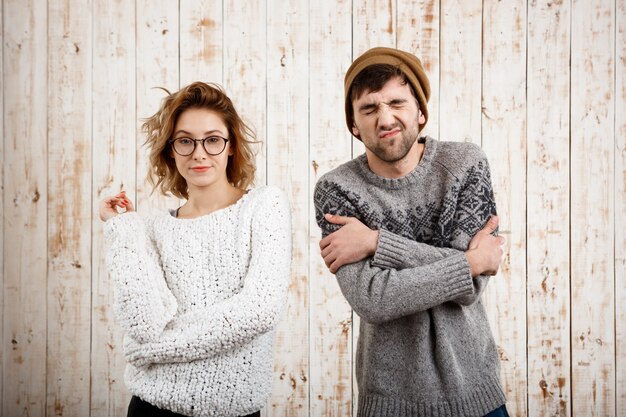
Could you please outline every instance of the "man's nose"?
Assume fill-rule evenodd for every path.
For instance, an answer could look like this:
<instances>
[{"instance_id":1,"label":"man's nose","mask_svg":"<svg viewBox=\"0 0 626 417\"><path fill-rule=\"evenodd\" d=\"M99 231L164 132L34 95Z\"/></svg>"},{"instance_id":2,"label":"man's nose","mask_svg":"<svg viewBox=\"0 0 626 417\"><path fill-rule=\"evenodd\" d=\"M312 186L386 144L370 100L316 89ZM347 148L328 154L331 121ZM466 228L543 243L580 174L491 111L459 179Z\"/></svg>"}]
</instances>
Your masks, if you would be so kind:
<instances>
[{"instance_id":1,"label":"man's nose","mask_svg":"<svg viewBox=\"0 0 626 417\"><path fill-rule=\"evenodd\" d=\"M396 119L392 109L388 106L381 106L379 113L378 122L379 128L383 129L391 127L396 124Z\"/></svg>"}]
</instances>

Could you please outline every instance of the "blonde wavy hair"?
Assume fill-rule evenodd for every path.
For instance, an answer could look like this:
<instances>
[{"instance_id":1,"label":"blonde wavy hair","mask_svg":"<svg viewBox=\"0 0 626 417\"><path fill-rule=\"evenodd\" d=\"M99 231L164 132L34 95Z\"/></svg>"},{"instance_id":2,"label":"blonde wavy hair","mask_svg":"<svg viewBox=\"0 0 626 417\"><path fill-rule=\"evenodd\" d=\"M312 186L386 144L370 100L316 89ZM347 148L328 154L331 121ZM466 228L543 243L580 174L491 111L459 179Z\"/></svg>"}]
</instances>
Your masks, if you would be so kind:
<instances>
[{"instance_id":1,"label":"blonde wavy hair","mask_svg":"<svg viewBox=\"0 0 626 417\"><path fill-rule=\"evenodd\" d=\"M175 161L171 154L171 146L168 141L171 137L178 118L185 110L193 108L201 108L216 112L222 119L228 130L229 143L234 155L229 156L226 172L228 180L235 187L245 189L253 183L256 169L253 149L253 145L259 143L252 129L241 119L232 102L219 85L212 83L194 82L174 93L162 88L169 95L163 99L160 109L152 116L144 120L142 130L146 135L146 144L149 149L149 162L148 179L155 191L157 187L165 196L170 193L179 198L188 199L188 187L185 179L181 176L176 167Z\"/></svg>"}]
</instances>

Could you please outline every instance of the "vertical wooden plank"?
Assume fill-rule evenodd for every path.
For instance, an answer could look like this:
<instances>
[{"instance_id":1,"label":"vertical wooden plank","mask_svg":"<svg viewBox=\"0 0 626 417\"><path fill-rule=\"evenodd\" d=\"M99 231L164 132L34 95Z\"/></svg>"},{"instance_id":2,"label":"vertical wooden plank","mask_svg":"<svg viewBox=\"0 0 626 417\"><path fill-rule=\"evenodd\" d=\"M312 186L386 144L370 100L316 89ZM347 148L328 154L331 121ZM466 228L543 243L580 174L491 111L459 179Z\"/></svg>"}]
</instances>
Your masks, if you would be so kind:
<instances>
[{"instance_id":1,"label":"vertical wooden plank","mask_svg":"<svg viewBox=\"0 0 626 417\"><path fill-rule=\"evenodd\" d=\"M266 0L259 0L248 4L242 9L240 2L233 0L224 0L223 7L224 88L240 114L256 133L259 139L265 141L266 137L267 66L266 48L267 32L266 21L267 9ZM261 144L256 159L257 164L256 185L262 185L266 183L266 144Z\"/></svg>"},{"instance_id":2,"label":"vertical wooden plank","mask_svg":"<svg viewBox=\"0 0 626 417\"><path fill-rule=\"evenodd\" d=\"M309 135L311 158L309 169L309 201L313 201L313 190L320 176L347 161L351 158L351 135L346 128L343 89L343 78L351 62L352 35L351 30L352 12L350 0L334 3L311 4L309 29L310 49L309 117L310 123ZM309 250L311 278L310 291L310 337L311 363L310 380L311 416L352 416L352 359L353 355L352 340L352 310L343 296L335 278L326 267L319 251L320 230L315 220L314 207L309 212L310 241ZM328 59L329 51L333 51L333 59Z\"/></svg>"},{"instance_id":3,"label":"vertical wooden plank","mask_svg":"<svg viewBox=\"0 0 626 417\"><path fill-rule=\"evenodd\" d=\"M155 114L167 93L160 88L165 88L171 92L177 91L179 84L179 44L184 48L188 48L192 41L179 42L179 33L178 4L169 0L136 0L136 10L142 10L136 17L136 71L137 147L137 195L136 208L143 216L170 208L175 208L179 206L179 200L172 196L167 197L162 195L159 190L154 190L151 184L147 180L149 159L148 150L144 144L145 136L141 129L143 120Z\"/></svg>"},{"instance_id":4,"label":"vertical wooden plank","mask_svg":"<svg viewBox=\"0 0 626 417\"><path fill-rule=\"evenodd\" d=\"M421 134L439 138L439 56L440 0L412 0L398 2L397 9L397 48L413 53L420 59L428 76L431 88L431 96L428 104L429 120Z\"/></svg>"},{"instance_id":5,"label":"vertical wooden plank","mask_svg":"<svg viewBox=\"0 0 626 417\"><path fill-rule=\"evenodd\" d=\"M569 224L570 168L569 107L570 13L570 2L532 2L528 7L528 208L529 215L527 255L528 279L528 416L569 416L572 412L570 369L570 239ZM551 101L546 107L546 97Z\"/></svg>"},{"instance_id":6,"label":"vertical wooden plank","mask_svg":"<svg viewBox=\"0 0 626 417\"><path fill-rule=\"evenodd\" d=\"M12 174L4 179L4 256L3 371L2 415L7 416L23 415L44 417L46 401L46 361L47 245L47 168L47 4L44 0L4 1L5 22L3 45L4 109L4 171Z\"/></svg>"},{"instance_id":7,"label":"vertical wooden plank","mask_svg":"<svg viewBox=\"0 0 626 417\"><path fill-rule=\"evenodd\" d=\"M3 11L4 7L4 2L0 2L0 68L2 68L2 75L0 75L0 124L3 134L3 139L0 143L0 189L2 189L3 196L0 199L0 288L0 337L4 342L4 280L4 197L4 110L4 77L6 73L4 67L3 53L4 47L4 15ZM3 367L4 359L4 349L0 349L0 404L3 404L3 393L4 371ZM0 415L2 415L2 407L0 407Z\"/></svg>"},{"instance_id":8,"label":"vertical wooden plank","mask_svg":"<svg viewBox=\"0 0 626 417\"><path fill-rule=\"evenodd\" d=\"M310 49L309 117L310 123L309 135L311 160L309 164L309 201L313 201L313 191L319 177L330 170L351 159L351 137L345 122L343 81L345 73L351 63L351 41L352 1L345 0L334 3L326 2L309 5L310 23L309 29ZM310 247L310 348L310 416L344 417L352 415L352 386L357 387L352 375L352 311L340 290L336 279L328 270L320 254L319 243L321 236L320 230L315 220L314 206L309 209Z\"/></svg>"},{"instance_id":9,"label":"vertical wooden plank","mask_svg":"<svg viewBox=\"0 0 626 417\"><path fill-rule=\"evenodd\" d=\"M396 45L396 30L397 26L396 17L396 0L355 0L353 3L353 59L357 57L369 49L373 47L381 46L394 48Z\"/></svg>"},{"instance_id":10,"label":"vertical wooden plank","mask_svg":"<svg viewBox=\"0 0 626 417\"><path fill-rule=\"evenodd\" d=\"M223 83L223 67L222 50L223 40L222 13L223 5L221 0L180 0L180 86L182 87L194 81L215 82L219 84Z\"/></svg>"},{"instance_id":11,"label":"vertical wooden plank","mask_svg":"<svg viewBox=\"0 0 626 417\"><path fill-rule=\"evenodd\" d=\"M95 208L102 198L125 189L132 200L136 201L135 195L136 161L135 154L136 112L135 79L136 73L135 2L124 0L94 0L93 15L98 18L94 20L93 87L93 169L92 176L93 204ZM122 345L122 331L113 319L113 290L104 263L106 248L102 233L102 223L95 213L92 226L93 233L92 308L92 370L91 417L125 415L130 396L123 383L123 371L125 363Z\"/></svg>"},{"instance_id":12,"label":"vertical wooden plank","mask_svg":"<svg viewBox=\"0 0 626 417\"><path fill-rule=\"evenodd\" d=\"M616 318L616 416L626 416L626 410L626 224L624 220L626 216L626 2L616 0L616 44L615 59L616 65L615 72L616 76L615 95L615 195L615 242Z\"/></svg>"},{"instance_id":13,"label":"vertical wooden plank","mask_svg":"<svg viewBox=\"0 0 626 417\"><path fill-rule=\"evenodd\" d=\"M481 145L481 88L482 24L482 0L441 0L440 55L440 81L439 112L440 140L453 141L467 141Z\"/></svg>"},{"instance_id":14,"label":"vertical wooden plank","mask_svg":"<svg viewBox=\"0 0 626 417\"><path fill-rule=\"evenodd\" d=\"M353 59L355 59L369 49L377 46L396 48L396 31L397 25L396 6L397 0L353 0L353 44L352 49L353 55ZM359 139L352 138L352 156L355 157L365 152L365 148ZM357 327L359 322L354 322Z\"/></svg>"},{"instance_id":15,"label":"vertical wooden plank","mask_svg":"<svg viewBox=\"0 0 626 417\"><path fill-rule=\"evenodd\" d=\"M520 417L526 415L526 370L526 215L526 68L526 0L514 0L506 2L487 0L483 2L482 119L482 146L490 161L492 180L501 227L500 232L507 240L505 260L497 276L492 278L486 290L484 300L501 360L501 379L509 406L510 415ZM502 308L502 300L506 300L506 308Z\"/></svg>"},{"instance_id":16,"label":"vertical wooden plank","mask_svg":"<svg viewBox=\"0 0 626 417\"><path fill-rule=\"evenodd\" d=\"M267 159L267 183L277 186L286 192L291 203L292 223L292 260L288 307L277 331L277 343L275 351L274 388L267 411L269 415L309 417L309 297L308 293L309 257L308 247L310 202L308 188L308 164L309 144L307 138L309 133L308 80L309 59L308 52L308 15L301 12L308 9L308 0L267 0L267 10L272 10L267 16L267 135L266 139Z\"/></svg>"},{"instance_id":17,"label":"vertical wooden plank","mask_svg":"<svg viewBox=\"0 0 626 417\"><path fill-rule=\"evenodd\" d=\"M572 411L570 368L571 364L570 347L570 212L567 203L570 193L569 131L570 93L569 63L570 57L570 2L531 2L528 6L528 80L527 84L528 116L528 165L527 180L528 194L527 257L528 279L527 297L528 371L528 416L570 416Z\"/></svg>"},{"instance_id":18,"label":"vertical wooden plank","mask_svg":"<svg viewBox=\"0 0 626 417\"><path fill-rule=\"evenodd\" d=\"M92 33L91 2L68 0L55 0L48 3L48 132L51 143L48 152L48 297L47 331L48 338L46 378L47 382L47 415L89 415L90 340L87 336L90 330L91 286L90 278L91 264L91 237L89 231L93 207L82 203L91 193L91 73Z\"/></svg>"},{"instance_id":19,"label":"vertical wooden plank","mask_svg":"<svg viewBox=\"0 0 626 417\"><path fill-rule=\"evenodd\" d=\"M572 9L571 62L571 199L572 347L572 410L578 416L615 416L615 351L614 246L615 230L614 207L614 147L615 27L615 3L600 0L590 1L572 0Z\"/></svg>"}]
</instances>

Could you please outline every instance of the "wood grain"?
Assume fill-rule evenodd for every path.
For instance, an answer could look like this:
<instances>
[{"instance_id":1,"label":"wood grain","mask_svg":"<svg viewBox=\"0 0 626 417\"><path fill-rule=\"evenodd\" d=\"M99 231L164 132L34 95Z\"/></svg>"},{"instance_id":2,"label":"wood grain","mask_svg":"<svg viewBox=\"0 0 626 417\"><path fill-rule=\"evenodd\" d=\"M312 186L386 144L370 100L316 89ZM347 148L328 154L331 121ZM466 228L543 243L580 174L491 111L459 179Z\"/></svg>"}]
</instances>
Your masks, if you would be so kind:
<instances>
[{"instance_id":1,"label":"wood grain","mask_svg":"<svg viewBox=\"0 0 626 417\"><path fill-rule=\"evenodd\" d=\"M615 416L615 298L614 243L615 235L614 202L614 108L615 64L614 60L615 18L614 2L598 1L572 1L571 66L571 135L570 139L571 179L571 276L572 411L575 416Z\"/></svg>"},{"instance_id":2,"label":"wood grain","mask_svg":"<svg viewBox=\"0 0 626 417\"><path fill-rule=\"evenodd\" d=\"M489 0L483 2L482 115L482 146L489 160L500 225L499 233L506 238L505 257L498 274L491 279L484 296L484 304L487 310L501 362L501 380L509 404L509 415L521 417L526 415L527 396L526 377L526 257L526 175L527 146L526 123L526 3L522 0L504 2ZM504 301L507 308L501 308Z\"/></svg>"},{"instance_id":3,"label":"wood grain","mask_svg":"<svg viewBox=\"0 0 626 417\"><path fill-rule=\"evenodd\" d=\"M570 208L567 202L571 193L570 182L569 134L570 90L569 64L570 54L570 4L566 2L557 3L533 2L528 8L528 53L527 86L528 104L528 213L532 218L527 224L528 306L528 416L568 416L572 414L570 369L571 365L570 344ZM546 105L546 96L551 97L549 106Z\"/></svg>"},{"instance_id":4,"label":"wood grain","mask_svg":"<svg viewBox=\"0 0 626 417\"><path fill-rule=\"evenodd\" d=\"M615 366L616 382L616 416L626 415L626 224L625 220L626 216L626 1L616 1L616 20L615 83L615 183L615 268L616 344L616 362Z\"/></svg>"},{"instance_id":5,"label":"wood grain","mask_svg":"<svg viewBox=\"0 0 626 417\"><path fill-rule=\"evenodd\" d=\"M83 231L90 229L92 213L89 197L91 193L91 74L92 35L91 3L71 0L48 1L48 46L50 51L63 51L48 54L48 136L50 143L47 156L48 176L48 199L47 203L48 225L48 266L47 363L46 367L47 415L89 415L90 397L90 341L88 337L91 327L91 284L90 280L91 260L91 236Z\"/></svg>"},{"instance_id":6,"label":"wood grain","mask_svg":"<svg viewBox=\"0 0 626 417\"><path fill-rule=\"evenodd\" d=\"M3 332L3 381L2 416L26 415L38 417L46 415L47 273L47 193L48 181L46 165L47 157L47 43L47 5L44 1L26 0L22 1L4 1L3 6L4 21L3 52L4 118L3 133L5 174L3 187L4 213L3 222L4 240L3 291L4 297Z\"/></svg>"},{"instance_id":7,"label":"wood grain","mask_svg":"<svg viewBox=\"0 0 626 417\"><path fill-rule=\"evenodd\" d=\"M463 141L481 144L481 79L482 35L482 0L440 0L441 25L440 30L440 53L439 130L440 140L451 141Z\"/></svg>"},{"instance_id":8,"label":"wood grain","mask_svg":"<svg viewBox=\"0 0 626 417\"><path fill-rule=\"evenodd\" d=\"M307 7L308 2L303 0L275 1L267 0L267 10L272 12L267 14L267 90L267 126L266 146L267 154L267 183L278 187L287 193L291 204L292 222L292 255L291 278L287 308L277 330L274 373L274 390L267 408L268 416L309 416L309 411L309 293L309 255L308 244L309 229L308 154L309 144L307 138L309 134L308 78L309 58L307 53L308 45L308 34L306 30L308 19L305 13L297 13Z\"/></svg>"},{"instance_id":9,"label":"wood grain","mask_svg":"<svg viewBox=\"0 0 626 417\"><path fill-rule=\"evenodd\" d=\"M181 0L180 5L180 88L195 81L214 82L222 85L223 79L223 24L222 20L223 2L216 0ZM176 7L171 4L167 7ZM175 62L174 56L171 61Z\"/></svg>"},{"instance_id":10,"label":"wood grain","mask_svg":"<svg viewBox=\"0 0 626 417\"><path fill-rule=\"evenodd\" d=\"M125 190L132 201L137 203L136 184L137 167L136 152L136 60L135 3L122 0L94 0L94 18L93 85L93 158L92 172L93 208L103 198ZM122 343L123 334L113 315L113 286L104 264L106 247L102 233L102 223L95 212L92 224L92 254L93 258L92 279L92 361L91 416L125 416L130 396L123 382L123 372L125 365Z\"/></svg>"},{"instance_id":11,"label":"wood grain","mask_svg":"<svg viewBox=\"0 0 626 417\"><path fill-rule=\"evenodd\" d=\"M308 169L310 206L307 222L309 228L310 314L310 415L341 417L352 415L353 405L352 389L357 386L352 374L353 356L353 338L352 311L342 294L334 275L329 272L320 254L319 241L321 237L320 229L316 222L313 201L314 188L317 181L323 174L351 159L351 137L345 122L343 77L351 62L351 2L343 0L310 8L310 78L308 95L310 99L309 117L310 121L309 138L310 159L307 163ZM329 51L333 51L334 59L327 59Z\"/></svg>"},{"instance_id":12,"label":"wood grain","mask_svg":"<svg viewBox=\"0 0 626 417\"><path fill-rule=\"evenodd\" d=\"M224 87L240 114L256 133L261 141L265 141L267 134L266 122L267 118L267 52L267 7L266 0L259 0L242 8L239 2L234 0L225 0L223 4L223 42ZM267 165L266 160L266 145L262 143L256 158L257 165L256 180L257 185L266 184Z\"/></svg>"}]
</instances>

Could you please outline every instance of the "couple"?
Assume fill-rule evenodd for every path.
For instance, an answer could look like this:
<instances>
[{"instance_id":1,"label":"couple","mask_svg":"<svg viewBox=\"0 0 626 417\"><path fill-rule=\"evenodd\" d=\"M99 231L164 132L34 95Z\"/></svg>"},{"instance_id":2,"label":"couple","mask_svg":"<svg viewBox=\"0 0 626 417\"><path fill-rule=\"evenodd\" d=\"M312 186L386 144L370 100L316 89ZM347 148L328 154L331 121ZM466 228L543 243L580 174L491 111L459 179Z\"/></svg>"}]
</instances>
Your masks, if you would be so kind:
<instances>
[{"instance_id":1,"label":"couple","mask_svg":"<svg viewBox=\"0 0 626 417\"><path fill-rule=\"evenodd\" d=\"M480 298L489 277L497 272L502 256L502 238L494 236L498 225L487 160L479 148L468 143L440 142L418 135L428 120L429 82L419 60L412 54L389 48L372 48L354 61L345 76L345 107L348 130L365 144L366 153L320 177L315 190L316 219L322 230L321 254L354 311L362 318L357 353L358 417L448 416L507 416L495 345ZM274 330L286 302L291 254L290 208L284 193L273 187L248 188L254 176L253 133L241 120L229 98L217 87L196 82L167 97L158 112L143 124L150 150L151 179L157 188L187 201L177 210L141 220L125 192L103 199L99 206L109 247L106 264L114 282L116 315L127 335L124 348L128 363L124 378L132 394L128 416L259 416L271 389Z\"/></svg>"}]
</instances>

